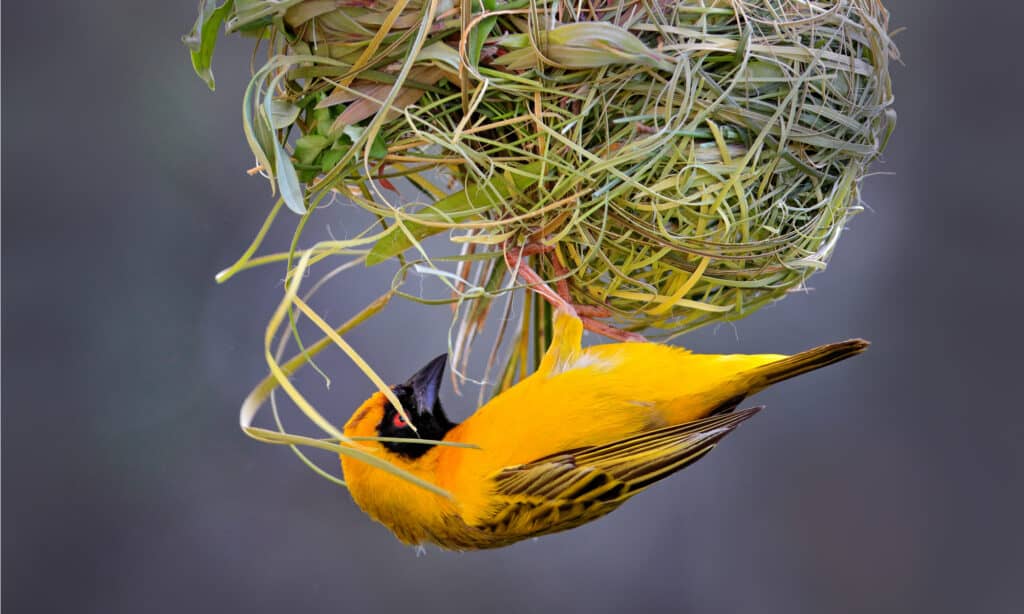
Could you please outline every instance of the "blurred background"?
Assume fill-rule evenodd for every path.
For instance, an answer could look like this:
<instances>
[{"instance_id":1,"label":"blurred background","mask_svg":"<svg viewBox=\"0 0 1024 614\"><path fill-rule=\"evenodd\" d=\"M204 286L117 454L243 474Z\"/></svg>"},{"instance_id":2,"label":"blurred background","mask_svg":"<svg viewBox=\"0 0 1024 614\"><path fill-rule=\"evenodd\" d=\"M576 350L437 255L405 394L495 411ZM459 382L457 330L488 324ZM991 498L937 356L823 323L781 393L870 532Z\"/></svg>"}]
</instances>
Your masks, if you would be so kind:
<instances>
[{"instance_id":1,"label":"blurred background","mask_svg":"<svg viewBox=\"0 0 1024 614\"><path fill-rule=\"evenodd\" d=\"M3 608L11 612L93 612L486 611L697 612L1020 612L1024 606L1024 452L1024 418L1015 382L1022 368L1020 244L1024 213L1020 187L1024 75L1016 62L1024 5L1004 0L967 10L962 2L888 0L905 65L893 68L900 122L882 162L863 186L868 210L851 221L828 271L810 280L811 291L794 295L735 325L700 330L681 341L702 352L788 352L857 335L874 341L866 356L786 383L756 398L769 407L702 461L587 527L494 551L453 555L431 547L420 557L362 514L346 493L304 468L287 449L254 443L238 431L236 409L264 372L262 329L281 293L279 270L255 270L217 287L212 276L241 255L272 203L266 182L243 173L253 164L240 129L241 96L248 76L252 41L223 38L214 57L218 88L213 94L193 73L180 37L195 20L196 1L178 2L3 3L2 390ZM401 380L444 348L449 311L395 302L387 313L348 337L387 380ZM316 376L303 380L330 419L341 425L371 386L333 350L320 362L334 377L329 391ZM332 322L341 321L379 293L390 280L358 275L325 290L318 305ZM322 236L354 233L353 210L339 203L314 219ZM464 418L474 400L448 392L445 400ZM287 219L269 240L268 248L285 248L291 228Z\"/></svg>"}]
</instances>

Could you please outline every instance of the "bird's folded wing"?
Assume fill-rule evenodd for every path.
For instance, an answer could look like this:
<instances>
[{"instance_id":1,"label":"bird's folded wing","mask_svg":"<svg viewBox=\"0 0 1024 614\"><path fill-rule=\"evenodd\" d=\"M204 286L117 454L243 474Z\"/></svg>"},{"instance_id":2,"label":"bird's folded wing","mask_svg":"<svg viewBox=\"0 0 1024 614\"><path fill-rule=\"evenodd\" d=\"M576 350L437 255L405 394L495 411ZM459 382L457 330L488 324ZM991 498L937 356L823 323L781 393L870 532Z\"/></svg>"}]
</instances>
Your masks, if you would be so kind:
<instances>
[{"instance_id":1,"label":"bird's folded wing","mask_svg":"<svg viewBox=\"0 0 1024 614\"><path fill-rule=\"evenodd\" d=\"M551 526L551 531L566 529L603 515L648 486L696 461L713 448L719 440L761 408L757 407L713 416L693 422L658 429L604 445L575 449L545 457L529 463L505 468L492 475L493 491L490 510L479 526L494 531L534 531L543 526Z\"/></svg>"}]
</instances>

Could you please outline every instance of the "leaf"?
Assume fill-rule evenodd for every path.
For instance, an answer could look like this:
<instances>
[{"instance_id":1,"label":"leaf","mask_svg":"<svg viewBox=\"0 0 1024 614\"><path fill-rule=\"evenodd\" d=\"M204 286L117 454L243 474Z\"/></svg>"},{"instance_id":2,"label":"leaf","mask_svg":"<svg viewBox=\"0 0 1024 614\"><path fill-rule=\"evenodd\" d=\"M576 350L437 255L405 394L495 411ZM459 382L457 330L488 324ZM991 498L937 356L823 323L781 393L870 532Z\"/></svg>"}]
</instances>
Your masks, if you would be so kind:
<instances>
[{"instance_id":1,"label":"leaf","mask_svg":"<svg viewBox=\"0 0 1024 614\"><path fill-rule=\"evenodd\" d=\"M460 62L458 52L453 48L443 42L439 41L423 48L418 55L416 61L421 64L431 60L439 62L447 66L453 71L457 73L460 66Z\"/></svg>"},{"instance_id":2,"label":"leaf","mask_svg":"<svg viewBox=\"0 0 1024 614\"><path fill-rule=\"evenodd\" d=\"M530 39L528 34L524 33L517 33L503 36L499 41L499 45L506 49L520 49L528 47L530 44Z\"/></svg>"},{"instance_id":3,"label":"leaf","mask_svg":"<svg viewBox=\"0 0 1024 614\"><path fill-rule=\"evenodd\" d=\"M265 157L265 159L259 159L260 165L269 170L272 166L276 158L276 153L277 147L275 135L263 113L257 113L255 117L255 137L258 147Z\"/></svg>"},{"instance_id":4,"label":"leaf","mask_svg":"<svg viewBox=\"0 0 1024 614\"><path fill-rule=\"evenodd\" d=\"M284 22L294 29L317 17L338 9L338 3L334 0L307 0L289 8L284 15Z\"/></svg>"},{"instance_id":5,"label":"leaf","mask_svg":"<svg viewBox=\"0 0 1024 614\"><path fill-rule=\"evenodd\" d=\"M316 104L315 109L318 110L328 109L330 107L354 101L359 97L351 88L340 88L340 87ZM358 87L367 82L361 80L353 83L353 87Z\"/></svg>"},{"instance_id":6,"label":"leaf","mask_svg":"<svg viewBox=\"0 0 1024 614\"><path fill-rule=\"evenodd\" d=\"M314 134L309 134L298 138L295 144L294 157L298 160L300 164L312 164L322 150L326 148L330 143L326 137Z\"/></svg>"},{"instance_id":7,"label":"leaf","mask_svg":"<svg viewBox=\"0 0 1024 614\"><path fill-rule=\"evenodd\" d=\"M572 69L596 68L616 64L641 64L664 70L672 70L668 57L647 47L641 40L624 28L607 22L585 22L567 24L539 33L536 45L515 48L523 42L521 38L505 37L501 46L515 50L496 59L495 64L504 65L513 70L533 68L541 57L559 66Z\"/></svg>"},{"instance_id":8,"label":"leaf","mask_svg":"<svg viewBox=\"0 0 1024 614\"><path fill-rule=\"evenodd\" d=\"M311 127L315 130L315 133L326 137L330 137L330 126L332 122L331 113L329 109L320 109L314 108L312 112L313 122Z\"/></svg>"},{"instance_id":9,"label":"leaf","mask_svg":"<svg viewBox=\"0 0 1024 614\"><path fill-rule=\"evenodd\" d=\"M363 136L366 130L365 127L346 125L342 131L342 135L348 138L352 144L359 143Z\"/></svg>"},{"instance_id":10,"label":"leaf","mask_svg":"<svg viewBox=\"0 0 1024 614\"><path fill-rule=\"evenodd\" d=\"M352 17L356 22L373 30L379 29L389 18L388 12L370 10L363 12L357 12L350 9L350 13ZM418 10L404 12L395 19L392 23L391 29L394 31L407 30L420 25L422 22L422 13Z\"/></svg>"},{"instance_id":11,"label":"leaf","mask_svg":"<svg viewBox=\"0 0 1024 614\"><path fill-rule=\"evenodd\" d=\"M352 7L347 7L343 10L335 10L321 15L318 19L321 26L329 31L339 33L351 37L350 40L368 40L375 34L376 28L372 30L366 28L356 21L353 14L358 11L365 10ZM343 56L335 55L331 56L341 60ZM349 61L355 61L354 57Z\"/></svg>"},{"instance_id":12,"label":"leaf","mask_svg":"<svg viewBox=\"0 0 1024 614\"><path fill-rule=\"evenodd\" d=\"M348 145L343 148L339 148L333 147L329 150L323 153L320 159L320 167L322 172L326 173L331 171L336 164L338 164L348 150Z\"/></svg>"},{"instance_id":13,"label":"leaf","mask_svg":"<svg viewBox=\"0 0 1024 614\"><path fill-rule=\"evenodd\" d=\"M306 209L302 189L295 169L290 158L279 148L276 167L277 182L286 205L294 212L300 215L305 215Z\"/></svg>"},{"instance_id":14,"label":"leaf","mask_svg":"<svg viewBox=\"0 0 1024 614\"><path fill-rule=\"evenodd\" d=\"M243 131L247 141L260 167L269 175L274 166L275 138L262 112L257 98L259 90L259 85L264 75L260 71L250 81L243 96ZM271 185L272 191L276 189L271 178Z\"/></svg>"},{"instance_id":15,"label":"leaf","mask_svg":"<svg viewBox=\"0 0 1024 614\"><path fill-rule=\"evenodd\" d=\"M290 158L285 151L278 139L272 136L274 151L276 160L275 169L276 180L286 205L294 212L300 215L304 215L306 211L302 188L298 176ZM271 81L266 91L262 110L264 115L263 119L265 123L269 123L274 113L274 102L273 93L276 89L278 82L284 78L286 73L281 73Z\"/></svg>"},{"instance_id":16,"label":"leaf","mask_svg":"<svg viewBox=\"0 0 1024 614\"><path fill-rule=\"evenodd\" d=\"M348 125L352 125L372 116L380 110L381 102L386 100L395 85L390 83L376 83L368 82L363 85L352 85L351 91L361 94L358 99L347 106L334 122L331 129L333 133ZM431 86L444 77L444 71L434 66L416 66L409 71L408 78L402 85L392 104L392 110L388 111L387 119L394 117L397 112L420 100L425 90L416 86ZM332 100L331 96L317 106L323 105L326 100Z\"/></svg>"},{"instance_id":17,"label":"leaf","mask_svg":"<svg viewBox=\"0 0 1024 614\"><path fill-rule=\"evenodd\" d=\"M307 0L277 0L273 1L263 0L235 0L236 9L235 14L228 22L227 26L228 32L239 31L250 31L257 30L274 22L276 18L282 15L291 7Z\"/></svg>"},{"instance_id":18,"label":"leaf","mask_svg":"<svg viewBox=\"0 0 1024 614\"><path fill-rule=\"evenodd\" d=\"M382 134L378 133L375 137L370 146L369 155L370 159L383 159L387 154L387 147Z\"/></svg>"},{"instance_id":19,"label":"leaf","mask_svg":"<svg viewBox=\"0 0 1024 614\"><path fill-rule=\"evenodd\" d=\"M754 59L737 71L733 79L734 85L738 90L749 96L761 95L781 90L786 84L787 78L779 64Z\"/></svg>"},{"instance_id":20,"label":"leaf","mask_svg":"<svg viewBox=\"0 0 1024 614\"><path fill-rule=\"evenodd\" d=\"M270 114L270 123L275 130L286 128L292 124L297 118L300 111L299 107L287 101L274 99L271 103Z\"/></svg>"},{"instance_id":21,"label":"leaf","mask_svg":"<svg viewBox=\"0 0 1024 614\"><path fill-rule=\"evenodd\" d=\"M239 32L244 34L255 35L265 28L274 24L275 20L274 15L268 15L250 22L236 24L237 20L229 20L227 28L228 32Z\"/></svg>"},{"instance_id":22,"label":"leaf","mask_svg":"<svg viewBox=\"0 0 1024 614\"><path fill-rule=\"evenodd\" d=\"M469 32L468 41L468 57L471 66L478 67L483 47L485 42L497 21L498 16L490 16L483 19L479 22L478 26ZM495 0L482 0L483 10L488 11L493 11L496 6ZM476 3L473 8L475 12L479 11L481 7Z\"/></svg>"},{"instance_id":23,"label":"leaf","mask_svg":"<svg viewBox=\"0 0 1024 614\"><path fill-rule=\"evenodd\" d=\"M399 191L390 180L383 176L379 176L378 179L379 183L385 188L397 193L400 192Z\"/></svg>"},{"instance_id":24,"label":"leaf","mask_svg":"<svg viewBox=\"0 0 1024 614\"><path fill-rule=\"evenodd\" d=\"M215 8L216 0L201 0L199 7L199 14L196 22L189 34L182 37L182 41L190 50L191 62L196 73L207 84L211 91L215 89L215 83L212 71L212 58L217 40L219 28L233 8L234 0L228 0L220 6Z\"/></svg>"},{"instance_id":25,"label":"leaf","mask_svg":"<svg viewBox=\"0 0 1024 614\"><path fill-rule=\"evenodd\" d=\"M509 173L510 177L505 175L497 175L485 184L470 184L462 190L437 201L416 214L420 220L435 222L458 222L475 217L494 204L494 197L506 198L514 192L523 190L533 185L540 179L537 174L542 164L535 162L522 167L519 172ZM413 245L407 234L400 229L396 229L376 242L367 256L366 262L367 266L378 264L405 251ZM426 225L411 221L403 221L405 228L418 241L445 230L443 226Z\"/></svg>"},{"instance_id":26,"label":"leaf","mask_svg":"<svg viewBox=\"0 0 1024 614\"><path fill-rule=\"evenodd\" d=\"M482 19L478 27L471 31L468 39L469 51L468 50L470 62L473 67L478 67L483 47L486 40L496 23L498 18L496 15Z\"/></svg>"}]
</instances>

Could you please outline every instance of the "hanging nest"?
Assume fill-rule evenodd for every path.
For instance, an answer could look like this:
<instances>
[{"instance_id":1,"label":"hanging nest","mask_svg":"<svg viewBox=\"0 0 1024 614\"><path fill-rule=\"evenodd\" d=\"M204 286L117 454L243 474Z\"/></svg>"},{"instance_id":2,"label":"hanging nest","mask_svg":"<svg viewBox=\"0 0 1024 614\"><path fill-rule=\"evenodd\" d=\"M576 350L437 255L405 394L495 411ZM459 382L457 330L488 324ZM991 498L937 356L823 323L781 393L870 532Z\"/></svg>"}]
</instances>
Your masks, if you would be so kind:
<instances>
[{"instance_id":1,"label":"hanging nest","mask_svg":"<svg viewBox=\"0 0 1024 614\"><path fill-rule=\"evenodd\" d=\"M190 43L197 71L212 84L210 60L219 25L258 36L268 59L254 74L244 100L244 127L261 171L277 188L285 205L304 216L297 235L317 206L340 194L369 212L366 230L354 240L315 245L310 262L350 254L370 264L398 260L395 293L426 302L456 302L461 323L453 347L462 358L488 317L494 300L538 278L550 287L548 294L574 305L592 330L623 339L636 330L666 338L709 323L740 318L798 286L812 273L825 267L848 217L859 209L858 183L883 148L895 121L887 62L897 54L888 35L888 13L877 0L715 0L558 2L419 0L240 0L223 4L204 1ZM523 300L523 324L498 388L526 373L526 352L545 344L551 308L539 301ZM406 294L401 287L410 270L436 275L449 289L437 300ZM426 250L421 241L443 231L451 240L448 251ZM256 245L226 275L262 260L249 260Z\"/></svg>"}]
</instances>

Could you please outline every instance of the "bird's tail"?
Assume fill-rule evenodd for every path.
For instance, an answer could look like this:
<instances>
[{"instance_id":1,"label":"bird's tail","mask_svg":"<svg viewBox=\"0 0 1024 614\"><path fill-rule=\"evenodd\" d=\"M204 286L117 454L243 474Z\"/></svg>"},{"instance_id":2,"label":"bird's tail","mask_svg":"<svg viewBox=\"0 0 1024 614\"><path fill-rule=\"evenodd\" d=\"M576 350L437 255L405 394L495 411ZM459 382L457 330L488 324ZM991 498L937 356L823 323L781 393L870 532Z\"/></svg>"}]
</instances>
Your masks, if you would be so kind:
<instances>
[{"instance_id":1,"label":"bird's tail","mask_svg":"<svg viewBox=\"0 0 1024 614\"><path fill-rule=\"evenodd\" d=\"M851 339L845 341L819 346L774 362L757 367L748 372L752 386L750 394L782 381L826 366L843 360L861 353L867 349L869 342L862 339Z\"/></svg>"}]
</instances>

